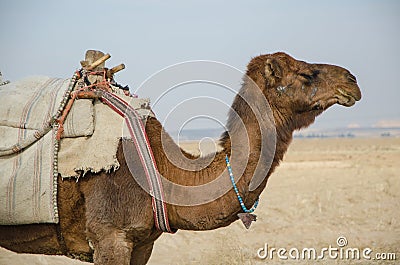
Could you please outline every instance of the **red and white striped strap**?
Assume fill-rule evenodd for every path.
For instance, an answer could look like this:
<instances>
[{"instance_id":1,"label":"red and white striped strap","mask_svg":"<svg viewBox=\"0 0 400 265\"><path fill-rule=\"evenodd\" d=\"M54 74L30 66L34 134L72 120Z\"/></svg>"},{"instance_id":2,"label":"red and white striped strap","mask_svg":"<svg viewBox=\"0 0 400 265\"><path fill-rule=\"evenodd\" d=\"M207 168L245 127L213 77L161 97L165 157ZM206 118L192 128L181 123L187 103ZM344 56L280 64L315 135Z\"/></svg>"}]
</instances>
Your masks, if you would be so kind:
<instances>
[{"instance_id":1,"label":"red and white striped strap","mask_svg":"<svg viewBox=\"0 0 400 265\"><path fill-rule=\"evenodd\" d=\"M176 229L171 229L169 225L166 203L164 201L164 194L161 180L149 141L142 121L139 115L135 109L122 99L116 95L103 90L101 98L101 101L106 104L112 109L124 118L136 150L130 150L130 156L134 159L140 160L142 167L136 170L146 176L152 198L152 204L156 228L163 232L176 233Z\"/></svg>"}]
</instances>

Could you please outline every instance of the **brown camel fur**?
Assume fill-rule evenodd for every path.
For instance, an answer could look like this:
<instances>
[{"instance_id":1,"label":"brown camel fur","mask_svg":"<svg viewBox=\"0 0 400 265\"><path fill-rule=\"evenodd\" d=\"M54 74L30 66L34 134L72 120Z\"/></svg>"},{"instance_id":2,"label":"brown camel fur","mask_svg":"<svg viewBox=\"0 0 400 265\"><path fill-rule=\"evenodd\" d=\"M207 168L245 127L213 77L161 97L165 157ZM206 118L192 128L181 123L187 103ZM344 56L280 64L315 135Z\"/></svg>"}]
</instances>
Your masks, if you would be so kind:
<instances>
[{"instance_id":1,"label":"brown camel fur","mask_svg":"<svg viewBox=\"0 0 400 265\"><path fill-rule=\"evenodd\" d=\"M237 183L238 188L247 208L251 207L265 187L269 176L282 159L292 139L292 131L308 126L314 122L315 117L334 104L351 106L362 97L355 78L348 70L337 66L322 64L311 64L297 60L284 53L276 53L253 58L248 65L247 74L257 85L271 106L277 132L276 147L271 167L266 171L266 176L258 187L253 191L249 191L249 184L260 157L261 142L259 121L251 112L249 106L240 95L244 93L250 93L249 81L245 79L242 88L233 103L227 126L228 130L221 138L222 151L217 153L211 163L207 167L196 171L184 170L173 164L166 155L164 150L170 148L184 153L186 157L201 164L201 159L192 156L179 149L167 134L161 145L162 125L154 118L150 118L145 126L160 173L166 178L174 182L190 186L200 185L212 181L226 169L225 154L231 154L233 146L230 141L235 137L236 118L233 112L237 113L244 124L248 133L247 139L250 153L242 175ZM60 224L37 224L0 227L0 245L16 252L54 254L59 254L86 260L93 259L95 264L146 264L151 254L154 242L162 233L155 229L150 196L133 179L125 161L122 143L116 155L121 164L120 169L112 173L89 174L77 182L73 179L63 181L59 179L58 199L60 220ZM226 226L238 219L237 214L242 211L232 188L231 190L218 199L197 206L182 206L167 204L171 228L189 230L208 230ZM125 147L134 148L130 141L124 140ZM94 251L89 247L88 238L93 245Z\"/></svg>"}]
</instances>

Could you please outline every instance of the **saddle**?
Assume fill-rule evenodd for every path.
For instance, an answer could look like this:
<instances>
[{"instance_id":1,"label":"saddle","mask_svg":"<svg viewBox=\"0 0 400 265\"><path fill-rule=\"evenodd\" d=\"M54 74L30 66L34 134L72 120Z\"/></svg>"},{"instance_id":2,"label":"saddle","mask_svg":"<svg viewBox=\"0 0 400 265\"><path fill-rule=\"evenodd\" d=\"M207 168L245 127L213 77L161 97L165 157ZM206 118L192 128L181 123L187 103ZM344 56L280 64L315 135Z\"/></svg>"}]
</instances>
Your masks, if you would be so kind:
<instances>
[{"instance_id":1,"label":"saddle","mask_svg":"<svg viewBox=\"0 0 400 265\"><path fill-rule=\"evenodd\" d=\"M149 100L136 98L129 95L129 88L118 85L113 78L114 74L124 68L123 64L110 69L104 68L104 62L111 56L95 51L87 51L85 61L81 62L82 68L69 79L52 78L43 76L30 77L0 86L0 169L0 225L42 223L58 223L57 196L57 179L59 174L62 178L74 177L79 178L87 172L94 172L116 170L120 167L116 155L118 144L122 137L130 137L126 133L124 118L99 100L102 93L108 93L122 100L136 111L142 120L154 115L151 110Z\"/></svg>"}]
</instances>

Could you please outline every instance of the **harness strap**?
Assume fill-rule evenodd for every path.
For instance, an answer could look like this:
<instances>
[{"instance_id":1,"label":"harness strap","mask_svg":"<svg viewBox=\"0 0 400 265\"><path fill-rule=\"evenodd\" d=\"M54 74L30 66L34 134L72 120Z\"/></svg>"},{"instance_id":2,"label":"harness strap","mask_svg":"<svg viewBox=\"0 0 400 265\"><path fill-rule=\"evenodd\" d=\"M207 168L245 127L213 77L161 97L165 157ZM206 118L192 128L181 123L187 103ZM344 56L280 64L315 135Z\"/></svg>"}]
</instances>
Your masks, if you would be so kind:
<instances>
[{"instance_id":1,"label":"harness strap","mask_svg":"<svg viewBox=\"0 0 400 265\"><path fill-rule=\"evenodd\" d=\"M145 173L150 190L150 194L152 197L152 202L155 224L156 228L163 232L174 233L177 231L169 227L168 215L166 205L164 201L164 194L162 184L150 144L143 124L138 114L135 109L122 99L115 95L104 90L101 97L101 101L106 104L125 119L130 135L136 147L132 152L137 152L137 157L139 157Z\"/></svg>"}]
</instances>

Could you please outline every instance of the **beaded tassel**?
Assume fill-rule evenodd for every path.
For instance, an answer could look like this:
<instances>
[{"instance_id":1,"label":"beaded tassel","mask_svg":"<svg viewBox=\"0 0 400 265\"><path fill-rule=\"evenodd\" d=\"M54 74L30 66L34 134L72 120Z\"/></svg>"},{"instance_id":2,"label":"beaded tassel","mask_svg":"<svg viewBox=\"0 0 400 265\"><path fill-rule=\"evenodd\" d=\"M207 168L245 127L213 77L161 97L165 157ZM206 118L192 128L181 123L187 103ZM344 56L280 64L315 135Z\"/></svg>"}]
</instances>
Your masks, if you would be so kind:
<instances>
[{"instance_id":1,"label":"beaded tassel","mask_svg":"<svg viewBox=\"0 0 400 265\"><path fill-rule=\"evenodd\" d=\"M257 199L251 209L247 209L244 203L242 198L239 193L238 189L234 180L234 178L232 170L228 156L226 155L225 159L229 174L234 190L236 194L241 207L245 213L252 213L257 208L259 201L259 199Z\"/></svg>"}]
</instances>

